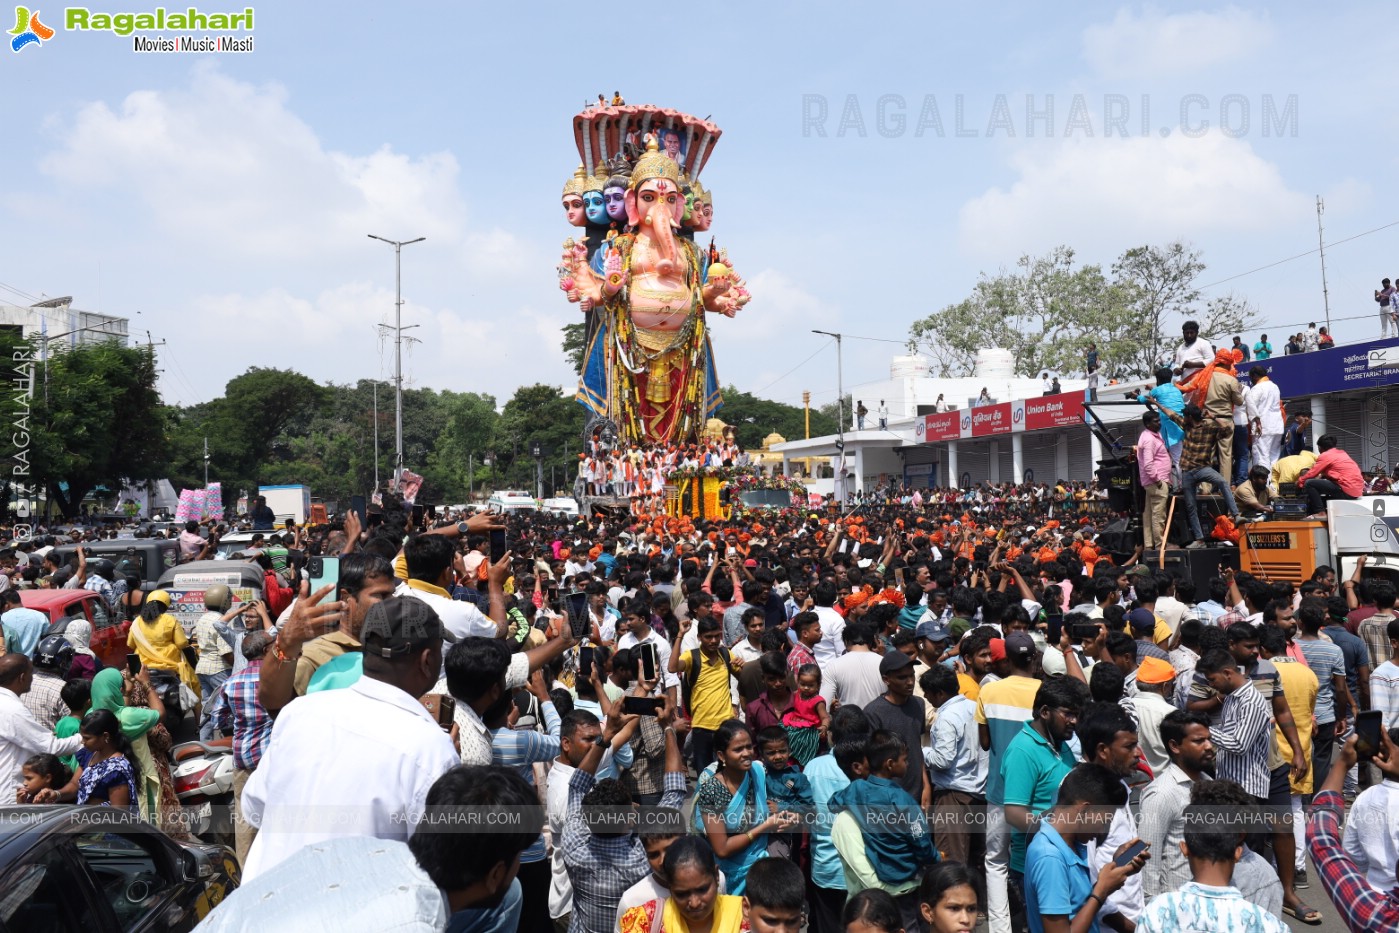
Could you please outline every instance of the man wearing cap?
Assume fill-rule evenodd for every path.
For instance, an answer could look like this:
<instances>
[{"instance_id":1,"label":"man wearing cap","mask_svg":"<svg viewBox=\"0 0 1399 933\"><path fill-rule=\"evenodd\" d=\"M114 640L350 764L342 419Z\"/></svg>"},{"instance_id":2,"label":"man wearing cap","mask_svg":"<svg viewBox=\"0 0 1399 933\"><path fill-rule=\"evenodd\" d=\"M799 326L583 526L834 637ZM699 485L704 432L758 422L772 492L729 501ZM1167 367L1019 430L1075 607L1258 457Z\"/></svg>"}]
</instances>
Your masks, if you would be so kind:
<instances>
[{"instance_id":1,"label":"man wearing cap","mask_svg":"<svg viewBox=\"0 0 1399 933\"><path fill-rule=\"evenodd\" d=\"M1134 717L1138 725L1139 743L1153 774L1159 774L1169 763L1169 753L1160 732L1160 725L1165 717L1177 709L1169 699L1174 695L1176 672L1170 661L1153 656L1141 657L1136 673L1137 695L1126 700L1132 707Z\"/></svg>"},{"instance_id":2,"label":"man wearing cap","mask_svg":"<svg viewBox=\"0 0 1399 933\"><path fill-rule=\"evenodd\" d=\"M885 693L884 671L881 665L882 655L875 650L876 633L871 625L861 621L848 624L842 633L847 652L828 663L823 674L820 693L830 710L842 705L853 705L864 709L874 700Z\"/></svg>"},{"instance_id":3,"label":"man wearing cap","mask_svg":"<svg viewBox=\"0 0 1399 933\"><path fill-rule=\"evenodd\" d=\"M286 707L279 716L261 760L243 791L243 814L259 831L242 871L247 881L270 869L306 845L350 834L406 841L423 809L432 782L460 762L452 740L418 700L436 684L442 665L443 642L457 641L430 606L417 599L393 597L370 607L361 632L364 660L363 677L348 688L311 694Z\"/></svg>"},{"instance_id":4,"label":"man wearing cap","mask_svg":"<svg viewBox=\"0 0 1399 933\"><path fill-rule=\"evenodd\" d=\"M876 697L862 707L873 728L897 732L905 741L910 750L921 748L926 734L926 714L924 701L914 695L914 663L912 657L897 651L883 656L879 661L878 670L888 691L883 695ZM931 785L926 776L926 765L920 755L911 754L909 766L899 783L926 811L931 804Z\"/></svg>"},{"instance_id":5,"label":"man wearing cap","mask_svg":"<svg viewBox=\"0 0 1399 933\"><path fill-rule=\"evenodd\" d=\"M923 699L927 707L928 726L930 729L936 717L937 704L933 703L926 694L923 684L923 675L934 666L946 667L950 671L954 670L950 664L943 664L943 658L950 636L945 625L931 621L919 623L914 632L914 646L917 653L915 668L915 695Z\"/></svg>"},{"instance_id":6,"label":"man wearing cap","mask_svg":"<svg viewBox=\"0 0 1399 933\"><path fill-rule=\"evenodd\" d=\"M1024 632L1012 632L1006 640L993 639L993 657L996 642L1001 642L1001 650L1010 661L1011 676L983 685L978 699L975 717L979 727L979 745L989 752L988 775L986 786L987 807L986 846L988 921L992 930L1007 930L1010 922L1008 884L1010 837L1005 818L1005 784L1002 767L1009 746L1034 715L1034 700L1042 684L1033 675L1034 643ZM1006 647L1007 642L1014 647L1014 656Z\"/></svg>"},{"instance_id":7,"label":"man wearing cap","mask_svg":"<svg viewBox=\"0 0 1399 933\"><path fill-rule=\"evenodd\" d=\"M1150 609L1138 608L1128 612L1126 619L1133 638L1136 642L1136 661L1138 666L1145 657L1158 658L1169 663L1169 655L1156 645L1154 638L1157 622L1155 614Z\"/></svg>"}]
</instances>

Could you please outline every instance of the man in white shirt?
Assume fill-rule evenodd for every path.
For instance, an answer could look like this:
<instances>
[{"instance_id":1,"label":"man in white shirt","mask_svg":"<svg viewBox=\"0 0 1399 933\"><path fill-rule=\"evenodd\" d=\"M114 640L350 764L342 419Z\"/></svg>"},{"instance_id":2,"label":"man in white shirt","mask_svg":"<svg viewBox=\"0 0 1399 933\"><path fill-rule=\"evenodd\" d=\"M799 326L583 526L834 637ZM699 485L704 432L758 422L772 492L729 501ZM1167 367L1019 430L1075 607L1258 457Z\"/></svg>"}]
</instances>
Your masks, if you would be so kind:
<instances>
[{"instance_id":1,"label":"man in white shirt","mask_svg":"<svg viewBox=\"0 0 1399 933\"><path fill-rule=\"evenodd\" d=\"M22 764L33 755L44 753L62 756L75 754L82 746L81 736L77 735L62 739L36 721L21 699L32 685L34 673L32 662L24 654L10 653L0 657L0 788L7 796L5 803L13 804L15 790L22 782Z\"/></svg>"},{"instance_id":2,"label":"man in white shirt","mask_svg":"<svg viewBox=\"0 0 1399 933\"><path fill-rule=\"evenodd\" d=\"M453 599L448 589L454 582L455 545L448 536L423 534L409 541L403 550L409 578L399 588L395 595L416 599L428 605L441 620L444 628L458 639L471 636L503 637L508 627L503 586L509 571L509 557L488 568L489 600L489 618L470 602Z\"/></svg>"},{"instance_id":3,"label":"man in white shirt","mask_svg":"<svg viewBox=\"0 0 1399 933\"><path fill-rule=\"evenodd\" d=\"M822 638L814 647L813 653L824 674L830 662L844 653L844 645L842 635L845 625L845 620L833 607L836 596L836 589L832 582L824 580L812 589L812 597L815 604L815 611L820 621Z\"/></svg>"},{"instance_id":4,"label":"man in white shirt","mask_svg":"<svg viewBox=\"0 0 1399 933\"><path fill-rule=\"evenodd\" d=\"M406 841L423 809L427 793L434 781L460 761L452 740L418 700L438 681L444 643L457 640L425 601L397 596L376 604L367 612L361 635L365 666L362 678L348 688L311 694L286 707L278 717L260 763L246 784L241 801L246 819L260 829L242 873L245 881L269 870L306 845L351 834Z\"/></svg>"},{"instance_id":5,"label":"man in white shirt","mask_svg":"<svg viewBox=\"0 0 1399 933\"><path fill-rule=\"evenodd\" d=\"M828 712L839 706L854 705L864 709L870 702L886 693L887 689L880 671L882 656L876 649L876 633L872 625L860 621L851 623L842 630L842 638L846 653L828 662L823 671L820 694L826 702Z\"/></svg>"},{"instance_id":6,"label":"man in white shirt","mask_svg":"<svg viewBox=\"0 0 1399 933\"><path fill-rule=\"evenodd\" d=\"M730 646L731 656L741 663L747 663L758 659L762 655L761 639L766 627L764 609L751 605L741 614L741 623L746 635Z\"/></svg>"},{"instance_id":7,"label":"man in white shirt","mask_svg":"<svg viewBox=\"0 0 1399 933\"><path fill-rule=\"evenodd\" d=\"M1192 320L1184 323L1182 327L1183 343L1176 349L1173 359L1173 367L1177 375L1188 377L1193 375L1213 360L1215 353L1213 346L1207 341L1199 338L1199 324Z\"/></svg>"},{"instance_id":8,"label":"man in white shirt","mask_svg":"<svg viewBox=\"0 0 1399 933\"><path fill-rule=\"evenodd\" d=\"M1252 463L1266 468L1270 471L1279 458L1284 430L1281 406L1280 389L1268 377L1266 368L1260 365L1254 365L1249 372L1252 387L1245 397L1247 416L1253 438Z\"/></svg>"},{"instance_id":9,"label":"man in white shirt","mask_svg":"<svg viewBox=\"0 0 1399 933\"><path fill-rule=\"evenodd\" d=\"M658 635L650 623L649 613L643 601L634 601L623 606L623 622L627 628L617 641L617 650L630 649L637 658L637 670L642 671L638 649L642 645L653 646L657 654L657 692L666 696L673 707L678 700L679 676L668 672L671 647L664 638ZM732 653L735 658L739 656L736 647ZM760 623L763 618L759 612Z\"/></svg>"}]
</instances>

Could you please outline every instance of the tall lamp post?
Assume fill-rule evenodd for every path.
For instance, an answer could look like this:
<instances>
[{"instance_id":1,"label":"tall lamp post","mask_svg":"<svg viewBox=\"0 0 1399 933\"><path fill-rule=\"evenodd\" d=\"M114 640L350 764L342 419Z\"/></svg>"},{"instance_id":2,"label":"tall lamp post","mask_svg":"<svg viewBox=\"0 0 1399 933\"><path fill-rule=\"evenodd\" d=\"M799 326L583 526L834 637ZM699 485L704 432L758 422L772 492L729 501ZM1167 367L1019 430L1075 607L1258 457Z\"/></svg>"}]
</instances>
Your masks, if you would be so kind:
<instances>
[{"instance_id":1,"label":"tall lamp post","mask_svg":"<svg viewBox=\"0 0 1399 933\"><path fill-rule=\"evenodd\" d=\"M836 342L838 361L838 428L836 446L838 453L837 473L834 486L838 507L843 511L848 490L846 488L844 443L843 371L842 334L813 329L813 333L834 337Z\"/></svg>"},{"instance_id":2,"label":"tall lamp post","mask_svg":"<svg viewBox=\"0 0 1399 933\"><path fill-rule=\"evenodd\" d=\"M401 320L402 299L401 294L401 251L403 246L425 241L425 236L406 241L396 241L368 233L369 237L392 245L395 250L395 391L396 399L395 410L396 432L394 477L396 486L404 465L403 436L402 381L402 356L401 352L403 327Z\"/></svg>"},{"instance_id":3,"label":"tall lamp post","mask_svg":"<svg viewBox=\"0 0 1399 933\"><path fill-rule=\"evenodd\" d=\"M541 445L538 441L532 442L530 452L536 463L536 497L542 500L543 496L542 463L543 449Z\"/></svg>"}]
</instances>

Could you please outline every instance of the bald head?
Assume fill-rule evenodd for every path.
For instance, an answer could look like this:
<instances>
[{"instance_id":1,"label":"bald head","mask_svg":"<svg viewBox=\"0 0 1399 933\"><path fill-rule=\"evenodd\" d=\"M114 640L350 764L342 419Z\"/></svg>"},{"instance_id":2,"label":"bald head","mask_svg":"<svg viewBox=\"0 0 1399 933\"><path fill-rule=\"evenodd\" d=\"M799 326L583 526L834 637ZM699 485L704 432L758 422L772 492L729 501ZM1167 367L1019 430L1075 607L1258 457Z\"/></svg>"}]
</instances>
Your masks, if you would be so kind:
<instances>
[{"instance_id":1,"label":"bald head","mask_svg":"<svg viewBox=\"0 0 1399 933\"><path fill-rule=\"evenodd\" d=\"M26 655L19 653L8 653L0 657L0 687L11 689L17 693L22 692L18 689L25 676L32 672L32 663Z\"/></svg>"}]
</instances>

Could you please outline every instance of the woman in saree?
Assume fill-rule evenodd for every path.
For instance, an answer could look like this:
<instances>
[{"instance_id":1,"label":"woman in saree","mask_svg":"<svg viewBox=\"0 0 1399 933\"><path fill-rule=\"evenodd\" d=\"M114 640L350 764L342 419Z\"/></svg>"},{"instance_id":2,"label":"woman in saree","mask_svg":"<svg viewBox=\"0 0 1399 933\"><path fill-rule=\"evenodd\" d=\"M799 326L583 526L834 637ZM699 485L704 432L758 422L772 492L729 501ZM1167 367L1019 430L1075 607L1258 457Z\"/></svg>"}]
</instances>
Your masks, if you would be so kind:
<instances>
[{"instance_id":1,"label":"woman in saree","mask_svg":"<svg viewBox=\"0 0 1399 933\"><path fill-rule=\"evenodd\" d=\"M767 802L766 775L762 763L756 760L753 738L743 721L731 719L720 725L713 736L717 761L699 777L693 816L697 827L708 840L726 879L727 892L736 896L744 893L748 868L767 854L767 834L796 826L800 817L788 812L771 813Z\"/></svg>"},{"instance_id":2,"label":"woman in saree","mask_svg":"<svg viewBox=\"0 0 1399 933\"><path fill-rule=\"evenodd\" d=\"M91 710L111 710L116 717L123 735L131 744L139 775L136 801L142 818L177 838L189 838L183 824L170 770L170 753L173 744L169 732L161 722L165 709L157 692L151 688L148 668L143 666L134 679L117 668L105 668L93 678L91 692Z\"/></svg>"},{"instance_id":3,"label":"woman in saree","mask_svg":"<svg viewBox=\"0 0 1399 933\"><path fill-rule=\"evenodd\" d=\"M743 918L743 897L719 894L719 874L713 849L704 837L691 835L682 837L671 843L664 857L663 872L670 895L632 908L622 915L619 924L620 933L742 933L749 929Z\"/></svg>"}]
</instances>

